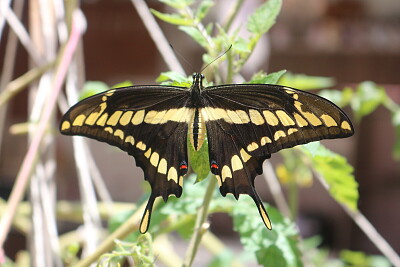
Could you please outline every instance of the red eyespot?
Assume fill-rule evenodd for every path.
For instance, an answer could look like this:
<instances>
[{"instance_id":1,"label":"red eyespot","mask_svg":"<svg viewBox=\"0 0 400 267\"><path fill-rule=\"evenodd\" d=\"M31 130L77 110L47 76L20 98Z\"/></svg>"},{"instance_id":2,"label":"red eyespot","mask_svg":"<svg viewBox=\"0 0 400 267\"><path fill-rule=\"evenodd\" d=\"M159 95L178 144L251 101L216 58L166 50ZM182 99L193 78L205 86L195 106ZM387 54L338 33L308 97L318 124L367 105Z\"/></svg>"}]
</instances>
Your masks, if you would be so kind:
<instances>
[{"instance_id":1,"label":"red eyespot","mask_svg":"<svg viewBox=\"0 0 400 267\"><path fill-rule=\"evenodd\" d=\"M188 168L187 165L181 165L180 167L181 171L183 169L187 169Z\"/></svg>"},{"instance_id":2,"label":"red eyespot","mask_svg":"<svg viewBox=\"0 0 400 267\"><path fill-rule=\"evenodd\" d=\"M211 168L219 169L217 168L219 168L217 164L213 163L215 164L211 164Z\"/></svg>"}]
</instances>

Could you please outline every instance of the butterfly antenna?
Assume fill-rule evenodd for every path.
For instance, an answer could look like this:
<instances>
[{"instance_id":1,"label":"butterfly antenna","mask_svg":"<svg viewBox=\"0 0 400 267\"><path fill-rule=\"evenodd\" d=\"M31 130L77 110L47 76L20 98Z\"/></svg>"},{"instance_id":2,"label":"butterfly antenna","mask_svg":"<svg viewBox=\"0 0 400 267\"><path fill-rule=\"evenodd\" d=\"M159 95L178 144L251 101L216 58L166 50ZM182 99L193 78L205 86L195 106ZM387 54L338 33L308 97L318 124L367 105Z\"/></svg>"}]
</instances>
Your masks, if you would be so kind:
<instances>
[{"instance_id":1,"label":"butterfly antenna","mask_svg":"<svg viewBox=\"0 0 400 267\"><path fill-rule=\"evenodd\" d=\"M192 64L181 54L176 50L174 48L171 43L169 44L173 51L182 59L183 59L183 60L192 70L192 72L194 72L194 68Z\"/></svg>"},{"instance_id":2,"label":"butterfly antenna","mask_svg":"<svg viewBox=\"0 0 400 267\"><path fill-rule=\"evenodd\" d=\"M200 73L204 71L207 67L219 59L223 56L231 49L232 45L233 44L231 44L228 49L221 54L209 63L204 67L201 69Z\"/></svg>"}]
</instances>

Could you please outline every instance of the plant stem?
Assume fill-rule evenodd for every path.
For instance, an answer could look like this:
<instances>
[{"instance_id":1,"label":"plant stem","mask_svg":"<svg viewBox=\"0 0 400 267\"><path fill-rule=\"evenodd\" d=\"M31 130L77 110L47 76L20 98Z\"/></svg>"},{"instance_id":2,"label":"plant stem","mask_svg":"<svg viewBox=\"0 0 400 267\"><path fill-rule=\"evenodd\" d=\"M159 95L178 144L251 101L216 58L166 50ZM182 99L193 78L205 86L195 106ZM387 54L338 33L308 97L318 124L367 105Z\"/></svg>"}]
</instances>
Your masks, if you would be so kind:
<instances>
[{"instance_id":1,"label":"plant stem","mask_svg":"<svg viewBox=\"0 0 400 267\"><path fill-rule=\"evenodd\" d=\"M209 205L213 196L214 190L217 183L217 179L213 175L209 178L210 180L208 186L205 193L202 206L199 207L197 214L194 233L190 241L188 249L186 253L184 261L182 265L184 267L189 267L192 265L193 261L198 249L201 239L205 232L207 231L208 225L205 224L208 214Z\"/></svg>"},{"instance_id":2,"label":"plant stem","mask_svg":"<svg viewBox=\"0 0 400 267\"><path fill-rule=\"evenodd\" d=\"M138 208L136 212L119 227L104 240L93 253L88 256L77 263L74 267L83 267L90 266L91 264L99 259L101 255L111 250L115 247L115 239L124 239L128 235L134 231L138 229L138 222L140 221L141 215L145 207L146 203L145 203L140 207ZM155 206L157 205L158 201L156 201L154 205Z\"/></svg>"},{"instance_id":3,"label":"plant stem","mask_svg":"<svg viewBox=\"0 0 400 267\"><path fill-rule=\"evenodd\" d=\"M362 213L358 210L355 211L340 203L339 204L344 210L353 220L360 228L364 233L371 241L388 259L395 267L400 267L400 257L396 252L390 245L379 233L375 228ZM329 186L324 179L319 173L315 172L315 175L320 182L327 191L329 191Z\"/></svg>"},{"instance_id":4,"label":"plant stem","mask_svg":"<svg viewBox=\"0 0 400 267\"><path fill-rule=\"evenodd\" d=\"M237 0L234 7L233 8L230 12L227 21L222 25L224 25L223 27L226 33L227 32L228 32L238 12L244 1L245 0Z\"/></svg>"}]
</instances>

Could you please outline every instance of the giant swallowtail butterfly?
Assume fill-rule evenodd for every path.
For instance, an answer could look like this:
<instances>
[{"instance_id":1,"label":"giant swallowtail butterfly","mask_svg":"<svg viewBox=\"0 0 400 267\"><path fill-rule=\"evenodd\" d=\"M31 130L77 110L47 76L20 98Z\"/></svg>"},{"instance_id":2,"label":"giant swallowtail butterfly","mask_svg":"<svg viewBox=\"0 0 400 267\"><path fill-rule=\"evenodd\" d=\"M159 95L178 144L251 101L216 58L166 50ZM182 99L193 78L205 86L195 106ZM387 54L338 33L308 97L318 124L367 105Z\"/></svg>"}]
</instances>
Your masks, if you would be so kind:
<instances>
[{"instance_id":1,"label":"giant swallowtail butterfly","mask_svg":"<svg viewBox=\"0 0 400 267\"><path fill-rule=\"evenodd\" d=\"M218 181L220 192L224 197L228 192L238 198L240 194L247 194L254 200L266 228L271 229L271 223L254 186L255 177L262 173L262 163L274 153L282 149L318 140L349 137L354 133L350 120L342 110L328 100L310 93L282 86L265 84L237 84L203 87L201 74L195 73L193 77L193 85L189 88L173 86L134 86L109 90L83 100L75 105L63 116L60 127L61 134L86 136L118 147L134 157L137 165L143 169L145 178L151 185L151 193L140 226L140 232L144 233L148 230L154 199L160 196L166 201L170 195L181 196L184 177L188 171L187 137L196 152L201 148L206 138L208 142L209 162L210 169Z\"/></svg>"}]
</instances>

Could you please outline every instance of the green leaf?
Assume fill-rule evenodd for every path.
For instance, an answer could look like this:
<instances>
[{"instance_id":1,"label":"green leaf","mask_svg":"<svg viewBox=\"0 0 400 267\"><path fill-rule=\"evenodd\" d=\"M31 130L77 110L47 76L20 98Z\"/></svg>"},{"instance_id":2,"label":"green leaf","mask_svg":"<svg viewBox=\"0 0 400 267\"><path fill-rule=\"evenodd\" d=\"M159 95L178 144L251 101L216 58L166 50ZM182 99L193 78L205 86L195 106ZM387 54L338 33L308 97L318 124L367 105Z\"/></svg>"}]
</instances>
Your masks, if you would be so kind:
<instances>
[{"instance_id":1,"label":"green leaf","mask_svg":"<svg viewBox=\"0 0 400 267\"><path fill-rule=\"evenodd\" d=\"M355 114L356 118L358 120L367 115L371 113L381 104L383 104L387 97L384 88L370 81L366 81L359 84L356 90L356 96L352 99L351 106Z\"/></svg>"},{"instance_id":2,"label":"green leaf","mask_svg":"<svg viewBox=\"0 0 400 267\"><path fill-rule=\"evenodd\" d=\"M193 4L194 0L158 0L161 2L167 5L176 9L183 9L187 7L192 4Z\"/></svg>"},{"instance_id":3,"label":"green leaf","mask_svg":"<svg viewBox=\"0 0 400 267\"><path fill-rule=\"evenodd\" d=\"M286 71L287 70L281 70L276 72L270 73L268 75L262 72L257 73L254 75L253 76L249 82L249 83L254 84L277 84L279 80Z\"/></svg>"},{"instance_id":4,"label":"green leaf","mask_svg":"<svg viewBox=\"0 0 400 267\"><path fill-rule=\"evenodd\" d=\"M123 81L125 82L121 82L117 84L116 83L113 87L112 85L112 88L119 88L132 86L134 84L130 81Z\"/></svg>"},{"instance_id":5,"label":"green leaf","mask_svg":"<svg viewBox=\"0 0 400 267\"><path fill-rule=\"evenodd\" d=\"M340 107L343 107L349 104L354 94L352 89L348 87L347 87L342 90L334 90L328 89L330 90L321 90L319 94L320 96L325 98L331 101Z\"/></svg>"},{"instance_id":6,"label":"green leaf","mask_svg":"<svg viewBox=\"0 0 400 267\"><path fill-rule=\"evenodd\" d=\"M261 35L267 32L274 24L279 13L281 8L282 2L281 0L269 0L264 4L257 8L256 10L248 19L247 27L248 31L257 35Z\"/></svg>"},{"instance_id":7,"label":"green leaf","mask_svg":"<svg viewBox=\"0 0 400 267\"><path fill-rule=\"evenodd\" d=\"M211 0L203 0L199 5L197 9L195 14L195 18L199 21L200 21L208 14L209 10L214 4L215 3Z\"/></svg>"},{"instance_id":8,"label":"green leaf","mask_svg":"<svg viewBox=\"0 0 400 267\"><path fill-rule=\"evenodd\" d=\"M179 25L190 26L194 25L194 21L191 18L183 16L179 14L170 14L162 13L156 10L152 9L151 10L152 14L165 22L175 25Z\"/></svg>"},{"instance_id":9,"label":"green leaf","mask_svg":"<svg viewBox=\"0 0 400 267\"><path fill-rule=\"evenodd\" d=\"M274 266L286 266L295 267L302 266L300 252L297 246L298 242L299 234L294 224L289 219L285 218L274 208L267 204L266 208L270 218L273 223L273 230L268 230L264 225L261 219L252 199L248 195L243 195L234 207L232 212L234 228L240 235L240 239L246 251L254 253L259 264L265 266L271 266L272 261Z\"/></svg>"},{"instance_id":10,"label":"green leaf","mask_svg":"<svg viewBox=\"0 0 400 267\"><path fill-rule=\"evenodd\" d=\"M358 189L358 184L355 179L353 172L354 170L352 166L348 164L346 158L326 148L318 142L314 142L301 146L301 148L308 155L312 163L312 167L319 173L320 173L329 186L329 192L336 201L345 205L352 210L357 210L357 204L359 196Z\"/></svg>"},{"instance_id":11,"label":"green leaf","mask_svg":"<svg viewBox=\"0 0 400 267\"><path fill-rule=\"evenodd\" d=\"M235 254L230 250L226 249L221 253L217 254L214 258L207 266L210 267L219 267L232 266L233 262L234 257L235 259Z\"/></svg>"},{"instance_id":12,"label":"green leaf","mask_svg":"<svg viewBox=\"0 0 400 267\"><path fill-rule=\"evenodd\" d=\"M334 79L328 77L310 76L302 74L293 74L288 72L280 78L279 84L282 85L291 87L303 90L307 90L318 89L326 88L330 87L334 85Z\"/></svg>"},{"instance_id":13,"label":"green leaf","mask_svg":"<svg viewBox=\"0 0 400 267\"><path fill-rule=\"evenodd\" d=\"M179 26L179 29L183 31L190 36L190 37L204 48L208 46L208 43L204 36L201 33L197 28L190 26Z\"/></svg>"},{"instance_id":14,"label":"green leaf","mask_svg":"<svg viewBox=\"0 0 400 267\"><path fill-rule=\"evenodd\" d=\"M209 175L210 171L209 163L208 148L208 143L207 139L205 139L203 144L199 151L195 151L193 147L190 143L190 139L189 137L187 141L188 143L188 152L190 160L190 164L193 170L197 175L196 182L198 182L204 180Z\"/></svg>"},{"instance_id":15,"label":"green leaf","mask_svg":"<svg viewBox=\"0 0 400 267\"><path fill-rule=\"evenodd\" d=\"M400 109L398 110L396 110L393 115L392 122L395 127L396 139L393 149L393 155L396 160L400 160Z\"/></svg>"},{"instance_id":16,"label":"green leaf","mask_svg":"<svg viewBox=\"0 0 400 267\"><path fill-rule=\"evenodd\" d=\"M80 91L79 100L81 100L91 96L105 91L111 88L105 83L100 81L87 81L83 86L81 93Z\"/></svg>"},{"instance_id":17,"label":"green leaf","mask_svg":"<svg viewBox=\"0 0 400 267\"><path fill-rule=\"evenodd\" d=\"M189 78L178 73L176 72L171 71L167 72L162 72L156 80L157 83L161 83L163 85L169 85L186 87L190 87L192 83L190 78L189 80Z\"/></svg>"}]
</instances>

